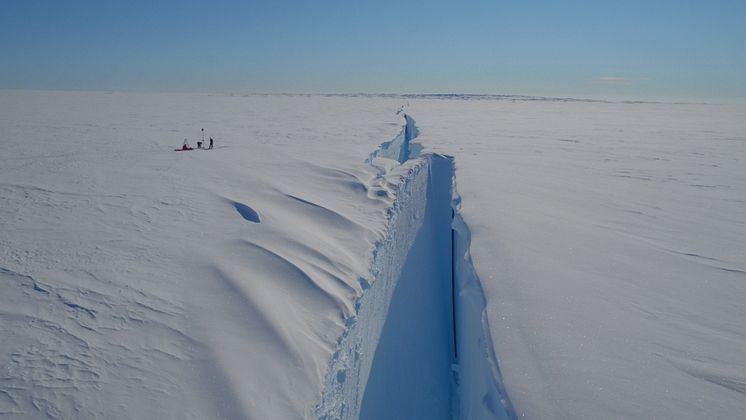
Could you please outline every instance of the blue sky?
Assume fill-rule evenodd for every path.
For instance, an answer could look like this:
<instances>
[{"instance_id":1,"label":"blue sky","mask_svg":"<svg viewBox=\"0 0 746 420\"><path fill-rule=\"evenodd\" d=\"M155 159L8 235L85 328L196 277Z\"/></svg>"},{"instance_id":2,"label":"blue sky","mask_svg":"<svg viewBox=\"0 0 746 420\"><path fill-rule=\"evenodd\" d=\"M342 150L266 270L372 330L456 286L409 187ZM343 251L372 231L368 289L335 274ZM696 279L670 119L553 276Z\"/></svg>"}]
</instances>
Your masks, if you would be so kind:
<instances>
[{"instance_id":1,"label":"blue sky","mask_svg":"<svg viewBox=\"0 0 746 420\"><path fill-rule=\"evenodd\" d=\"M495 93L633 99L746 99L746 0L544 1L533 0L489 1L288 0L262 1L111 1L3 0L0 4L0 88L87 90L181 91L256 93L301 92Z\"/></svg>"}]
</instances>

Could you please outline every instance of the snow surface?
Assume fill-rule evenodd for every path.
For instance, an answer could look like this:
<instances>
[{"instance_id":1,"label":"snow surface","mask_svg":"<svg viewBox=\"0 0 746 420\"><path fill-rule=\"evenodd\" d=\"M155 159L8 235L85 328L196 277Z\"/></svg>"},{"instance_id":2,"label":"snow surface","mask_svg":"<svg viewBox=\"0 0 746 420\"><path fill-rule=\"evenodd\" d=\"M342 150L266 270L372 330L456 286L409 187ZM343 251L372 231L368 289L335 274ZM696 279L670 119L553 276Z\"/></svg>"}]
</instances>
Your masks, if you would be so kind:
<instances>
[{"instance_id":1,"label":"snow surface","mask_svg":"<svg viewBox=\"0 0 746 420\"><path fill-rule=\"evenodd\" d=\"M693 104L629 104L541 101L412 100L409 112L416 118L425 150L455 155L458 193L462 196L461 212L472 233L471 255L487 299L488 322L504 382L518 417L536 419L664 418L668 419L743 418L746 408L746 149L746 107Z\"/></svg>"},{"instance_id":2,"label":"snow surface","mask_svg":"<svg viewBox=\"0 0 746 420\"><path fill-rule=\"evenodd\" d=\"M0 91L0 128L4 146L0 169L0 413L13 418L249 418L254 419L431 418L739 418L746 410L746 252L746 109L732 106L677 104L622 104L515 97L423 96L250 96ZM202 128L217 141L213 151L172 152L187 136L193 146Z\"/></svg>"},{"instance_id":3,"label":"snow surface","mask_svg":"<svg viewBox=\"0 0 746 420\"><path fill-rule=\"evenodd\" d=\"M374 244L384 238L393 187L364 159L381 141L394 138L401 129L400 101L367 99L26 92L0 92L0 124L4 146L0 169L0 338L0 413L31 417L80 418L313 418L331 356L368 278ZM202 128L217 141L213 151L172 152L187 136L193 146Z\"/></svg>"}]
</instances>

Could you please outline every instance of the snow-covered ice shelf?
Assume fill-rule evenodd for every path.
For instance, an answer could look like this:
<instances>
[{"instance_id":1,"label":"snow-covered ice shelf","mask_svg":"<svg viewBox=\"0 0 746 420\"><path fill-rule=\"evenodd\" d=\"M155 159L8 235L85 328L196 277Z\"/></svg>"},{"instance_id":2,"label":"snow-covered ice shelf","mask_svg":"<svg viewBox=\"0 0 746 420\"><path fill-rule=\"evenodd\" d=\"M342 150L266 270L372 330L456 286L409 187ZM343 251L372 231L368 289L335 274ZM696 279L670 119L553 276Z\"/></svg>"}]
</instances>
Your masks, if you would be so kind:
<instances>
[{"instance_id":1,"label":"snow-covered ice shelf","mask_svg":"<svg viewBox=\"0 0 746 420\"><path fill-rule=\"evenodd\" d=\"M596 103L515 97L439 97L251 96L0 91L0 131L5 139L0 174L0 413L11 417L94 418L250 418L254 419L375 418L736 418L746 410L746 313L746 242L745 109L737 106ZM196 140L202 127L217 141L215 150L173 153L185 137ZM411 105L396 115L405 99Z\"/></svg>"}]
</instances>

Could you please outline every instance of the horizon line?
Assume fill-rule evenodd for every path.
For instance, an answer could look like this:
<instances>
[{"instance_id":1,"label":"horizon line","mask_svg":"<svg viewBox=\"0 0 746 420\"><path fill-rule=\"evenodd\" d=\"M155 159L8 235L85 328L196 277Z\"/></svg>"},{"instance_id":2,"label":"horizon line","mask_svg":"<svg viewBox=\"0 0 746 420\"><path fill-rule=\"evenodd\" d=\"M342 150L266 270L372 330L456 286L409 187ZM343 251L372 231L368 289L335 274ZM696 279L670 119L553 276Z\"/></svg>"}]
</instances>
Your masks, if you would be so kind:
<instances>
[{"instance_id":1,"label":"horizon line","mask_svg":"<svg viewBox=\"0 0 746 420\"><path fill-rule=\"evenodd\" d=\"M487 100L540 101L577 102L640 104L651 104L690 105L694 104L705 105L718 105L732 103L745 103L746 99L735 98L729 102L661 100L590 98L586 97L536 95L518 94L488 93L444 92L423 92L413 93L377 92L262 92L213 91L144 90L134 89L79 89L45 88L0 87L0 91L56 92L83 93L103 93L110 94L114 93L131 94L183 94L217 96L298 96L377 97L421 99L465 99L469 98Z\"/></svg>"}]
</instances>

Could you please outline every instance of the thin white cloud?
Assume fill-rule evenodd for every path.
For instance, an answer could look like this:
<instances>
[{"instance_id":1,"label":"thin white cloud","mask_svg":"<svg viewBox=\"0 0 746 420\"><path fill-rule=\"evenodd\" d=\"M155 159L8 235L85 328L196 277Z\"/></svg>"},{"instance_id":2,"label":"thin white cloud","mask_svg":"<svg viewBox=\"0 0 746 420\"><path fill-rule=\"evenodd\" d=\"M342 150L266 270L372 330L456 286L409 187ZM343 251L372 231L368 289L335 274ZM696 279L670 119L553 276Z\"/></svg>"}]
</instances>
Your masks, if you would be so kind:
<instances>
[{"instance_id":1,"label":"thin white cloud","mask_svg":"<svg viewBox=\"0 0 746 420\"><path fill-rule=\"evenodd\" d=\"M621 76L600 76L590 81L592 83L618 84L626 85L630 85L636 82L650 80L646 77L641 77L633 78Z\"/></svg>"},{"instance_id":2,"label":"thin white cloud","mask_svg":"<svg viewBox=\"0 0 746 420\"><path fill-rule=\"evenodd\" d=\"M597 80L603 82L618 82L627 83L632 82L632 80L628 78L624 77L614 76L602 76L597 78Z\"/></svg>"}]
</instances>

